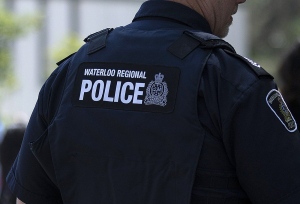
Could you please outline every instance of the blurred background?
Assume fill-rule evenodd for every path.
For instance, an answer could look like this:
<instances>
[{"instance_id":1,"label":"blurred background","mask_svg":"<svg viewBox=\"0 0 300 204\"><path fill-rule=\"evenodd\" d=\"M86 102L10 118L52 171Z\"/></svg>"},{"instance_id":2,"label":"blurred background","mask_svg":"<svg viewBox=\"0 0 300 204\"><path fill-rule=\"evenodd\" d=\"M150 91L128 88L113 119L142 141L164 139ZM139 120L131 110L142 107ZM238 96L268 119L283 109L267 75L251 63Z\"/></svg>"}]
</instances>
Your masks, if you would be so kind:
<instances>
[{"instance_id":1,"label":"blurred background","mask_svg":"<svg viewBox=\"0 0 300 204\"><path fill-rule=\"evenodd\" d=\"M83 43L83 39L90 34L108 27L112 28L130 23L141 4L145 0L0 0L0 129L1 159L0 173L2 170L2 177L0 177L0 191L6 192L5 178L8 170L12 164L20 146L23 135L30 116L36 102L40 88L51 73L56 67L55 63L77 50ZM282 82L296 82L282 88L283 92L290 93L289 101L295 101L295 112L299 121L300 116L300 99L299 95L300 89L300 43L294 53L284 62L279 76L278 71L284 55L300 38L300 0L250 0L241 6L235 17L228 36L224 39L233 45L238 53L258 63L274 76L280 88ZM11 197L13 204L16 199ZM282 81L280 76L284 76ZM5 203L1 199L0 203Z\"/></svg>"},{"instance_id":2,"label":"blurred background","mask_svg":"<svg viewBox=\"0 0 300 204\"><path fill-rule=\"evenodd\" d=\"M26 123L36 102L39 90L49 75L56 67L55 63L66 56L76 51L83 43L83 39L90 34L108 27L116 27L130 23L143 0L0 0L0 134L4 127L10 124L18 122ZM297 41L300 35L300 0L251 0L242 5L234 17L234 21L229 34L225 39L235 47L238 53L257 62L277 79L277 71L279 60L289 47Z\"/></svg>"}]
</instances>

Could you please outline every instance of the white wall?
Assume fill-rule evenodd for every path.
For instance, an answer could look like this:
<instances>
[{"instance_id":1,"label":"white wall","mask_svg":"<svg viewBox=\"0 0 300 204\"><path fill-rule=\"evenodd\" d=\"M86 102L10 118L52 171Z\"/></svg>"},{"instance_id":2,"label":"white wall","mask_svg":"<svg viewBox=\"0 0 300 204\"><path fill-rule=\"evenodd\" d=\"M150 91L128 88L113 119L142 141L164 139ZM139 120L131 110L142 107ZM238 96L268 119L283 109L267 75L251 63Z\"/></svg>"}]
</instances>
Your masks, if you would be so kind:
<instances>
[{"instance_id":1,"label":"white wall","mask_svg":"<svg viewBox=\"0 0 300 204\"><path fill-rule=\"evenodd\" d=\"M14 45L13 53L14 65L19 83L18 88L14 91L7 94L0 110L1 117L9 118L21 112L29 116L31 113L37 99L39 89L41 88L41 83L39 74L43 67L39 67L40 65L38 58L40 50L39 38L41 33L39 31L35 31L19 39L18 39ZM130 23L139 7L142 2L134 1L95 1L85 0L80 3L79 12L79 35L83 38L90 34L107 27L114 27ZM47 27L47 41L44 42L46 46L50 48L57 44L70 33L70 20L69 18L70 10L68 5L69 1L63 0L53 0L48 2L48 6L45 15ZM234 17L234 23L230 30L229 36L225 39L233 45L240 54L247 55L248 51L247 39L248 39L246 26L247 16L246 10L243 6ZM38 11L37 0L15 0L15 7L14 9L16 13L32 13Z\"/></svg>"},{"instance_id":2,"label":"white wall","mask_svg":"<svg viewBox=\"0 0 300 204\"><path fill-rule=\"evenodd\" d=\"M227 41L236 49L237 53L238 53L244 56L248 56L249 50L249 46L248 25L248 14L245 5L241 5L237 13L233 16L233 23L231 27L230 28L229 35L224 39Z\"/></svg>"},{"instance_id":3,"label":"white wall","mask_svg":"<svg viewBox=\"0 0 300 204\"><path fill-rule=\"evenodd\" d=\"M36 58L37 54L37 47L38 45L36 40L38 36L38 32L34 32L25 37L21 38L14 44L12 57L17 81L17 87L11 92L7 92L5 97L1 104L1 113L2 118L8 118L9 120L17 118L22 117L22 121L27 119L23 114L29 115L34 105L36 100L39 87L37 80L38 76L37 75L37 62ZM16 4L15 11L20 14L27 13L31 13L36 11L36 4L32 1L21 1Z\"/></svg>"}]
</instances>

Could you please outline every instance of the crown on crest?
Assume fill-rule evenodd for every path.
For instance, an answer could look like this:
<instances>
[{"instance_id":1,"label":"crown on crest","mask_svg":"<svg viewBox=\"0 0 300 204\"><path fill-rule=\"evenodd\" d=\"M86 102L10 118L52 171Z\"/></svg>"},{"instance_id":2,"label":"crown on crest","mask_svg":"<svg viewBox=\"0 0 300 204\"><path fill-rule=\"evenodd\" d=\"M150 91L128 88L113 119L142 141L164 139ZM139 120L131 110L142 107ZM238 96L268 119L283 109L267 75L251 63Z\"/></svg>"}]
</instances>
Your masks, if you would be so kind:
<instances>
[{"instance_id":1,"label":"crown on crest","mask_svg":"<svg viewBox=\"0 0 300 204\"><path fill-rule=\"evenodd\" d=\"M160 73L158 74L156 74L155 77L155 81L158 82L162 82L164 77L164 75Z\"/></svg>"}]
</instances>

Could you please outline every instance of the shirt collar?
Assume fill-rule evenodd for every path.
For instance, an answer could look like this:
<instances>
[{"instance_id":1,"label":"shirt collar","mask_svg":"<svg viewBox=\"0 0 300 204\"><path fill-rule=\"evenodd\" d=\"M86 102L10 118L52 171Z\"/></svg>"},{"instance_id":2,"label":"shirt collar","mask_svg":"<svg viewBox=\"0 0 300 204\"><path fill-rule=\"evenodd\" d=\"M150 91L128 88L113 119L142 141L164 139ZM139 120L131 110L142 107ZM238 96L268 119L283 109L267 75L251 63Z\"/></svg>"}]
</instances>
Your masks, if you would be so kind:
<instances>
[{"instance_id":1,"label":"shirt collar","mask_svg":"<svg viewBox=\"0 0 300 204\"><path fill-rule=\"evenodd\" d=\"M159 17L177 21L178 22L186 25L194 29L198 29L205 32L210 33L212 33L209 25L206 19L201 15L192 9L181 4L169 1L155 1L151 0L151 1L144 2L132 21L134 21L139 20L143 18L155 17Z\"/></svg>"}]
</instances>

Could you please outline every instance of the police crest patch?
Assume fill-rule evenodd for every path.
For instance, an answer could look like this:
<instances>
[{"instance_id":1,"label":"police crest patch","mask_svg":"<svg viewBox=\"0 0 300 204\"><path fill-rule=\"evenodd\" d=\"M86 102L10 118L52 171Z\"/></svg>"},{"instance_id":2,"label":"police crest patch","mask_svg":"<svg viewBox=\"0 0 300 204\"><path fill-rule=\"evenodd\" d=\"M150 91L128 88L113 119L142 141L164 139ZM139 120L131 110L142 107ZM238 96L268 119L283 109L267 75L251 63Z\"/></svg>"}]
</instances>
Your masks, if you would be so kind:
<instances>
[{"instance_id":1,"label":"police crest patch","mask_svg":"<svg viewBox=\"0 0 300 204\"><path fill-rule=\"evenodd\" d=\"M72 105L79 108L89 108L110 109L130 111L156 112L165 113L170 113L174 110L177 96L177 92L180 76L180 69L176 67L170 67L154 65L131 64L121 63L100 63L86 62L79 65L77 69L76 78L74 82L72 102Z\"/></svg>"},{"instance_id":2,"label":"police crest patch","mask_svg":"<svg viewBox=\"0 0 300 204\"><path fill-rule=\"evenodd\" d=\"M166 82L163 82L164 75L160 73L155 75L155 81L151 81L148 86L146 90L146 96L144 101L145 105L154 105L165 106L167 103L168 87Z\"/></svg>"},{"instance_id":3,"label":"police crest patch","mask_svg":"<svg viewBox=\"0 0 300 204\"><path fill-rule=\"evenodd\" d=\"M274 89L267 94L266 101L268 105L275 114L280 121L289 132L293 132L297 130L297 124L295 120L287 106L281 94L278 90Z\"/></svg>"}]
</instances>

